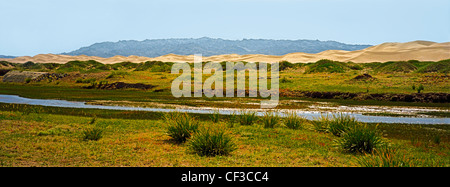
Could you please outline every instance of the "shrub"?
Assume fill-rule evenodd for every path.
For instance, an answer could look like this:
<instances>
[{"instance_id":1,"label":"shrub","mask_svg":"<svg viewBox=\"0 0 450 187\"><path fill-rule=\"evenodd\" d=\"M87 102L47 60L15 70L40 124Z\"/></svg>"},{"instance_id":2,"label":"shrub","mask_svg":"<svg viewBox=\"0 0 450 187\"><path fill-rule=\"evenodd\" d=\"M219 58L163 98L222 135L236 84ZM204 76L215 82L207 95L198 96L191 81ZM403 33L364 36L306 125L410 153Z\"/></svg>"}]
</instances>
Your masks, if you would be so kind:
<instances>
[{"instance_id":1,"label":"shrub","mask_svg":"<svg viewBox=\"0 0 450 187\"><path fill-rule=\"evenodd\" d=\"M264 128L274 128L279 122L280 121L280 117L278 116L273 112L268 111L264 113L264 114L261 118L261 120L264 126Z\"/></svg>"},{"instance_id":2,"label":"shrub","mask_svg":"<svg viewBox=\"0 0 450 187\"><path fill-rule=\"evenodd\" d=\"M224 155L228 155L237 148L229 135L226 134L223 130L219 129L220 130L203 129L194 135L189 143L189 148L195 153L201 156L211 156Z\"/></svg>"},{"instance_id":3,"label":"shrub","mask_svg":"<svg viewBox=\"0 0 450 187\"><path fill-rule=\"evenodd\" d=\"M345 151L352 153L371 153L377 147L383 144L382 140L381 135L376 129L369 129L366 125L358 124L348 129L346 132L341 134L341 138L336 141L339 146Z\"/></svg>"},{"instance_id":4,"label":"shrub","mask_svg":"<svg viewBox=\"0 0 450 187\"><path fill-rule=\"evenodd\" d=\"M328 122L327 131L331 133L336 136L340 137L340 136L351 128L355 126L358 123L355 118L348 115L340 114L336 115L333 115L333 119L332 119Z\"/></svg>"},{"instance_id":5,"label":"shrub","mask_svg":"<svg viewBox=\"0 0 450 187\"><path fill-rule=\"evenodd\" d=\"M257 118L256 113L257 112L247 111L241 111L239 116L238 119L239 123L242 125L249 126L254 124Z\"/></svg>"},{"instance_id":6,"label":"shrub","mask_svg":"<svg viewBox=\"0 0 450 187\"><path fill-rule=\"evenodd\" d=\"M90 127L83 130L82 135L82 139L85 140L92 140L96 141L102 138L103 136L103 132L104 132L103 128L97 127L99 126L93 126L95 127Z\"/></svg>"},{"instance_id":7,"label":"shrub","mask_svg":"<svg viewBox=\"0 0 450 187\"><path fill-rule=\"evenodd\" d=\"M172 113L170 117L168 117L169 121L168 120L169 125L167 128L167 132L170 137L176 142L179 143L183 143L189 138L190 138L193 133L197 132L199 126L199 122L194 118L190 116L186 113L182 114Z\"/></svg>"},{"instance_id":8,"label":"shrub","mask_svg":"<svg viewBox=\"0 0 450 187\"><path fill-rule=\"evenodd\" d=\"M424 91L424 87L421 83L417 89L418 93L420 93L423 89Z\"/></svg>"},{"instance_id":9,"label":"shrub","mask_svg":"<svg viewBox=\"0 0 450 187\"><path fill-rule=\"evenodd\" d=\"M129 75L129 73L125 71L114 71L110 73L106 78L106 79L115 78L125 78L125 76Z\"/></svg>"},{"instance_id":10,"label":"shrub","mask_svg":"<svg viewBox=\"0 0 450 187\"><path fill-rule=\"evenodd\" d=\"M80 78L76 80L76 83L91 83L91 84L96 82L96 79L95 78L85 79Z\"/></svg>"},{"instance_id":11,"label":"shrub","mask_svg":"<svg viewBox=\"0 0 450 187\"><path fill-rule=\"evenodd\" d=\"M302 124L307 120L299 116L294 112L288 112L284 114L287 116L284 119L284 125L291 129L301 129L303 128Z\"/></svg>"}]
</instances>

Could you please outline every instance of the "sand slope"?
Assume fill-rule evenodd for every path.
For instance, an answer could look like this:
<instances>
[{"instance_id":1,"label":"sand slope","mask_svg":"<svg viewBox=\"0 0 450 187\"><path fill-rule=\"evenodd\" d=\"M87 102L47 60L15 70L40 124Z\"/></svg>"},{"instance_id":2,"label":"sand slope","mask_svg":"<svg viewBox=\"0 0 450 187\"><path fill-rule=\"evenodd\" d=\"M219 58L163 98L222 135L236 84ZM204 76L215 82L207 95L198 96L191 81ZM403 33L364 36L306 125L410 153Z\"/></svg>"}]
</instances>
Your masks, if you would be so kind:
<instances>
[{"instance_id":1,"label":"sand slope","mask_svg":"<svg viewBox=\"0 0 450 187\"><path fill-rule=\"evenodd\" d=\"M385 43L367 48L362 50L354 51L330 50L314 54L302 53L292 53L281 56L277 56L257 54L245 55L231 54L227 54L208 57L203 57L203 61L211 61L215 62L230 61L265 62L277 62L285 60L291 62L298 63L314 62L323 59L327 59L346 62L350 61L358 63L376 62L397 61L417 60L424 61L437 61L446 59L450 59L450 42L442 43L438 43L426 41L414 41L405 43ZM117 63L127 61L136 63L148 61L179 62L193 62L194 56L192 55L186 56L171 54L153 58L134 56L125 57L123 56L116 56L109 58L104 58L92 56L87 56L83 55L77 56L46 54L41 54L32 57L28 56L24 56L11 59L0 59L1 60L17 63L23 63L30 61L37 63L65 63L69 61L78 60L84 61L89 60L95 60L106 64Z\"/></svg>"}]
</instances>

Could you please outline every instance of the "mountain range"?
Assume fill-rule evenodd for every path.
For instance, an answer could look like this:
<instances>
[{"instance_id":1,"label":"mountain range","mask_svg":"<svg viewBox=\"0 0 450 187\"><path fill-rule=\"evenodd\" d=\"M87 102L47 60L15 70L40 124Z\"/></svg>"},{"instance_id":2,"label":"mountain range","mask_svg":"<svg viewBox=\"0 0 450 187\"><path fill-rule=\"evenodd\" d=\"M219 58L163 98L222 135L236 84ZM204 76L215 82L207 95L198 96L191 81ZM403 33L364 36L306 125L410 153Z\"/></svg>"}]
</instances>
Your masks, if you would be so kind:
<instances>
[{"instance_id":1,"label":"mountain range","mask_svg":"<svg viewBox=\"0 0 450 187\"><path fill-rule=\"evenodd\" d=\"M371 46L369 45L358 45L346 44L334 41L304 40L282 40L260 39L227 40L223 39L217 39L204 37L196 39L157 39L138 41L134 40L130 40L114 42L108 42L96 43L90 46L79 48L81 49L61 54L74 56L83 55L107 58L119 55L122 56L128 56L157 57L169 54L184 55L201 54L206 57L215 55L232 54L244 55L251 54L276 55L284 55L296 52L313 53L317 53L328 50L344 50L349 51L360 50Z\"/></svg>"},{"instance_id":2,"label":"mountain range","mask_svg":"<svg viewBox=\"0 0 450 187\"><path fill-rule=\"evenodd\" d=\"M411 41L413 42L398 43L394 42L384 43L358 50L327 50L316 53L296 52L290 53L283 55L274 55L260 54L256 52L253 54L229 54L225 53L212 56L206 56L203 54L203 61L211 61L216 62L229 61L238 62L236 61L259 62L272 62L287 61L295 63L300 63L315 62L322 59L326 59L344 62L353 61L351 62L359 63L397 61L420 60L418 61L437 61L450 59L450 42L439 43L428 41ZM71 61L78 60L82 61L93 60L107 64L123 62L129 62L138 63L148 61L177 62L193 62L194 58L193 54L185 55L179 55L171 53L155 57L149 57L134 55L116 55L112 57L102 57L83 54L79 55L67 53L65 54L41 54L33 56L24 56L13 58L0 58L0 61L6 61L14 63L24 63L30 61L37 63L65 63ZM89 54L97 52L93 49ZM88 52L87 48L81 48ZM199 53L197 50L194 54Z\"/></svg>"}]
</instances>

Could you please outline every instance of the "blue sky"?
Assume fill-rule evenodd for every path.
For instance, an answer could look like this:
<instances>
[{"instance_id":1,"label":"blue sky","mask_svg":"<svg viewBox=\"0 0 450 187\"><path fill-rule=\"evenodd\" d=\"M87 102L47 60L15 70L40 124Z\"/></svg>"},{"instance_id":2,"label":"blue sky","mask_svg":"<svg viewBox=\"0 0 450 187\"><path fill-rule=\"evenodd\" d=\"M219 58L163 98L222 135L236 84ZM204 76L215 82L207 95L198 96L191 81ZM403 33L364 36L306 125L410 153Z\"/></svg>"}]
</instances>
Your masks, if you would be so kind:
<instances>
[{"instance_id":1,"label":"blue sky","mask_svg":"<svg viewBox=\"0 0 450 187\"><path fill-rule=\"evenodd\" d=\"M450 42L450 0L444 0L256 0L153 0L149 1L137 0L0 0L0 54L17 56L68 52L94 43L108 41L174 38L192 38L207 37L229 39L258 38L269 39L305 39L332 40L353 44L378 44L386 42L405 42L417 40L425 40L439 42Z\"/></svg>"}]
</instances>

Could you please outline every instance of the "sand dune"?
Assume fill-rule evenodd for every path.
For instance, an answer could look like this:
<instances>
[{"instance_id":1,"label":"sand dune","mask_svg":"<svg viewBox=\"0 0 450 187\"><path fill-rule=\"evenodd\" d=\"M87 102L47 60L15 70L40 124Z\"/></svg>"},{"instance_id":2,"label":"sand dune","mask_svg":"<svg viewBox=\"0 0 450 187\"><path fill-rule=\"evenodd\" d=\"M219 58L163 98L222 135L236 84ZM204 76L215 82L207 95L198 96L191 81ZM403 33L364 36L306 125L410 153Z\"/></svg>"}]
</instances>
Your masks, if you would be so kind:
<instances>
[{"instance_id":1,"label":"sand dune","mask_svg":"<svg viewBox=\"0 0 450 187\"><path fill-rule=\"evenodd\" d=\"M415 41L404 43L385 43L367 48L362 50L354 51L330 50L314 54L304 53L292 53L281 56L255 54L247 55L229 54L219 55L207 57L203 57L203 61L211 61L215 62L230 61L265 62L277 62L285 60L290 62L299 63L314 62L323 59L327 59L346 62L350 61L358 63L413 60L428 61L437 61L446 59L450 59L450 42L442 43L438 43L426 41ZM30 61L37 63L65 63L69 61L78 60L84 61L89 60L95 60L102 63L109 64L127 61L137 63L148 61L179 62L194 62L194 55L185 56L170 54L154 58L131 56L126 57L122 56L116 56L109 58L104 58L84 55L76 56L48 54L40 54L32 57L28 56L19 57L12 59L0 59L1 60L17 63L24 63Z\"/></svg>"}]
</instances>

